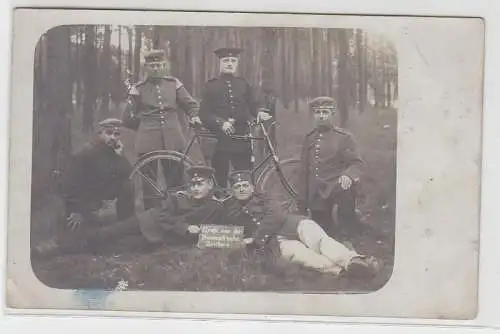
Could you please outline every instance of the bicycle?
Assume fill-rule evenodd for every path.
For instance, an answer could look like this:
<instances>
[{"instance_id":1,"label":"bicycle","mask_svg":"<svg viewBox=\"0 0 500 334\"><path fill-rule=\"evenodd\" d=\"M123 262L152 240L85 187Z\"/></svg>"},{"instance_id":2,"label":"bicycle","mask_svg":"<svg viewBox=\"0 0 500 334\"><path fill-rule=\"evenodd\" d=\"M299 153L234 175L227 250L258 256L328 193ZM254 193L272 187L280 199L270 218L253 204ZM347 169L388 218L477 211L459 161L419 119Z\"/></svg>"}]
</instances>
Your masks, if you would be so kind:
<instances>
[{"instance_id":1,"label":"bicycle","mask_svg":"<svg viewBox=\"0 0 500 334\"><path fill-rule=\"evenodd\" d=\"M253 159L255 164L251 170L257 191L266 193L273 192L281 201L283 207L289 210L296 204L297 192L296 187L298 175L300 160L292 158L281 161L278 156L276 148L273 144L269 134L270 129L278 124L274 121L270 123L269 128L265 127L263 122L257 121L252 121L248 123L251 130L258 127L262 136L251 135L252 131L245 135L231 135L230 137L235 140L250 140L252 144L256 141L264 141L266 152L265 156L257 162ZM216 139L216 135L207 129L199 126L190 126L194 133L189 142L184 152L180 152L168 150L158 150L150 152L140 158L134 165L130 177L131 179L138 176L141 182L146 182L152 188L151 195L145 198L142 192L142 187L136 183L136 192L141 196L136 196L138 203L145 199L159 200L167 198L169 192L181 190L177 188L169 190L160 170L164 165L163 161L167 160L182 164L185 170L194 164L189 155L190 150L196 142L202 147L202 139ZM156 181L145 175L144 170L151 166L152 163L157 163L156 169L159 180Z\"/></svg>"}]
</instances>

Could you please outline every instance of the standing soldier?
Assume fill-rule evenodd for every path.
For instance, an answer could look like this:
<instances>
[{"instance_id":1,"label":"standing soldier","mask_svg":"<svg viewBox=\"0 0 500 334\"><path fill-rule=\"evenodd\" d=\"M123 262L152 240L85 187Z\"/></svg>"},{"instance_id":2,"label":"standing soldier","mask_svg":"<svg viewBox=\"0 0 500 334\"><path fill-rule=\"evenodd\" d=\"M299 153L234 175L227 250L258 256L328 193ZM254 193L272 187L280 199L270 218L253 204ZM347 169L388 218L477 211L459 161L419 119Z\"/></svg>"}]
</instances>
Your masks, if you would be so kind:
<instances>
[{"instance_id":1,"label":"standing soldier","mask_svg":"<svg viewBox=\"0 0 500 334\"><path fill-rule=\"evenodd\" d=\"M318 97L309 102L310 110L313 114L315 129L305 136L302 148L301 165L298 188L299 196L299 205L302 210L311 212L312 219L318 222L327 232L331 232L332 224L332 212L335 204L338 208L338 220L344 230L352 227L357 223L356 206L356 195L364 165L353 136L345 130L333 125L333 116L336 110L335 100L329 97Z\"/></svg>"},{"instance_id":2,"label":"standing soldier","mask_svg":"<svg viewBox=\"0 0 500 334\"><path fill-rule=\"evenodd\" d=\"M187 145L178 117L178 109L182 109L190 119L191 124L201 123L198 113L198 104L183 85L181 81L174 77L166 76L167 64L164 50L153 50L144 55L146 74L146 79L132 86L129 92L129 98L124 117L124 121L127 127L137 131L136 142L136 152L141 156L154 150L171 150L182 152L186 149ZM176 187L183 185L183 165L169 161L163 161L162 165L166 182L169 187ZM145 209L151 208L155 203L145 197L151 198L152 189L145 183L143 187ZM198 146L190 148L190 156L195 163L200 163L204 160ZM142 172L153 180L157 180L157 166L154 162Z\"/></svg>"},{"instance_id":3,"label":"standing soldier","mask_svg":"<svg viewBox=\"0 0 500 334\"><path fill-rule=\"evenodd\" d=\"M220 187L226 188L230 162L236 170L250 170L252 153L250 140L233 139L230 135L245 135L249 133L248 121L254 116L259 120L267 120L272 116L258 108L258 104L250 86L244 78L236 76L239 60L238 56L243 50L236 48L221 48L214 51L219 59L221 76L209 80L206 84L200 107L200 116L205 126L217 136L218 142L212 160L212 165L215 170L216 181Z\"/></svg>"}]
</instances>

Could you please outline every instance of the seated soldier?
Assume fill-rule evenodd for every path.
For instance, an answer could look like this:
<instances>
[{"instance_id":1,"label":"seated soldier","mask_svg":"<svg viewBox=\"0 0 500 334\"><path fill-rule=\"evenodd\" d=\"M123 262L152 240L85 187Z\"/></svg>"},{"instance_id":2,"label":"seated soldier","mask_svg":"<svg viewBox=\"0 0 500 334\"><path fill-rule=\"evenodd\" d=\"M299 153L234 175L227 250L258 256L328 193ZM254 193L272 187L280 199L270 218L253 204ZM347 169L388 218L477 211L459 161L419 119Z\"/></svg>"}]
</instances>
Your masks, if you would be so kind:
<instances>
[{"instance_id":1,"label":"seated soldier","mask_svg":"<svg viewBox=\"0 0 500 334\"><path fill-rule=\"evenodd\" d=\"M314 221L304 216L286 213L275 199L268 194L256 193L251 180L251 171L236 171L230 174L230 183L235 197L225 203L227 219L226 223L245 226L246 237L254 239L245 243L253 242L254 248L262 250L275 242L278 246L281 257L287 260L321 272L337 275L343 272L358 275L374 275L378 272L379 264L375 258L361 255L328 236L322 228Z\"/></svg>"},{"instance_id":2,"label":"seated soldier","mask_svg":"<svg viewBox=\"0 0 500 334\"><path fill-rule=\"evenodd\" d=\"M128 160L122 155L123 145L120 140L120 132L122 125L122 120L108 118L99 123L95 140L89 143L79 152L72 157L69 167L63 175L62 196L64 198L68 225L74 230L80 227L81 223L90 224L95 223L94 213L102 208L104 200L116 200L117 220L125 220L134 214L134 189L129 177L132 167Z\"/></svg>"},{"instance_id":3,"label":"seated soldier","mask_svg":"<svg viewBox=\"0 0 500 334\"><path fill-rule=\"evenodd\" d=\"M126 236L135 235L142 236L149 243L155 245L170 241L173 237L185 242L192 243L196 241L201 224L219 224L222 220L223 208L221 202L213 196L214 180L212 168L205 166L194 166L187 170L190 181L187 191L181 191L171 194L163 201L159 207L152 208L138 215L117 223L87 231L77 236L60 240L50 248L38 248L34 250L34 256L45 257L57 254L65 254L84 251L95 251L115 240L119 240Z\"/></svg>"},{"instance_id":4,"label":"seated soldier","mask_svg":"<svg viewBox=\"0 0 500 334\"><path fill-rule=\"evenodd\" d=\"M333 124L333 116L336 111L336 105L334 99L327 97L317 97L310 102L310 109L313 114L315 129L306 136L303 142L301 157L301 165L298 184L299 208L303 212L311 215L312 219L316 221L330 234L332 227L332 217L333 207L337 205L339 227L345 232L358 224L356 209L356 197L364 164L352 135L345 130L337 127Z\"/></svg>"}]
</instances>

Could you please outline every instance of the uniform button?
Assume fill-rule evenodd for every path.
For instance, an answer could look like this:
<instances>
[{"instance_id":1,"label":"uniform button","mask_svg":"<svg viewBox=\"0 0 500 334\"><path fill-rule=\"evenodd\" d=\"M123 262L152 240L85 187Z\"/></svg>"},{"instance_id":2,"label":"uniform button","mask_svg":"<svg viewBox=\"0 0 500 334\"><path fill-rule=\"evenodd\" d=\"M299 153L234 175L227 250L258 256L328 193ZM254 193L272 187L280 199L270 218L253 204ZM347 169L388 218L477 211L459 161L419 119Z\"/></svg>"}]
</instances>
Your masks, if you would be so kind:
<instances>
[{"instance_id":1,"label":"uniform button","mask_svg":"<svg viewBox=\"0 0 500 334\"><path fill-rule=\"evenodd\" d=\"M257 219L255 218L252 219L253 222L257 222Z\"/></svg>"},{"instance_id":2,"label":"uniform button","mask_svg":"<svg viewBox=\"0 0 500 334\"><path fill-rule=\"evenodd\" d=\"M317 177L319 177L319 175L317 174L314 175Z\"/></svg>"},{"instance_id":3,"label":"uniform button","mask_svg":"<svg viewBox=\"0 0 500 334\"><path fill-rule=\"evenodd\" d=\"M324 135L320 133L319 136L320 138Z\"/></svg>"},{"instance_id":4,"label":"uniform button","mask_svg":"<svg viewBox=\"0 0 500 334\"><path fill-rule=\"evenodd\" d=\"M161 121L161 125L164 125L166 123L163 121Z\"/></svg>"},{"instance_id":5,"label":"uniform button","mask_svg":"<svg viewBox=\"0 0 500 334\"><path fill-rule=\"evenodd\" d=\"M260 222L256 222L256 225L260 225L261 223Z\"/></svg>"},{"instance_id":6,"label":"uniform button","mask_svg":"<svg viewBox=\"0 0 500 334\"><path fill-rule=\"evenodd\" d=\"M317 148L319 148L321 146L318 144L314 146Z\"/></svg>"}]
</instances>

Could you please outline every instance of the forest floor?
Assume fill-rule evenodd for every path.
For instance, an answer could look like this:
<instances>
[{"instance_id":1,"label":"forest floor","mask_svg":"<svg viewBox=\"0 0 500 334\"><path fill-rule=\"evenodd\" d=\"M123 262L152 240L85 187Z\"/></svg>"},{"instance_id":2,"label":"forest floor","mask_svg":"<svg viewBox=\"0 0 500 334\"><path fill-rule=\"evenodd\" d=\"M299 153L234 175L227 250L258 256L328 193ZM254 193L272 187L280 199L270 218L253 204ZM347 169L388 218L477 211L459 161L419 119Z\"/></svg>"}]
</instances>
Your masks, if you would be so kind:
<instances>
[{"instance_id":1,"label":"forest floor","mask_svg":"<svg viewBox=\"0 0 500 334\"><path fill-rule=\"evenodd\" d=\"M347 129L355 135L368 169L363 181L363 194L359 200L359 208L363 214L366 228L349 237L350 242L358 252L373 255L382 260L383 266L379 275L370 280L339 277L319 273L267 257L248 254L240 250L201 250L189 245L172 245L154 249L147 249L134 237L121 240L99 254L63 255L49 259L32 261L34 272L43 283L53 287L67 289L113 289L119 281L127 281L129 290L243 291L373 291L382 287L389 279L392 273L394 253L396 174L397 113L395 109L376 109L372 108L359 115L353 112ZM278 142L281 157L298 156L301 141L308 128L304 125L309 123L307 114L279 109L278 114ZM55 207L44 205L32 213L32 225L42 224L54 216ZM133 143L133 134L125 134L125 144ZM31 236L37 239L34 231Z\"/></svg>"}]
</instances>

